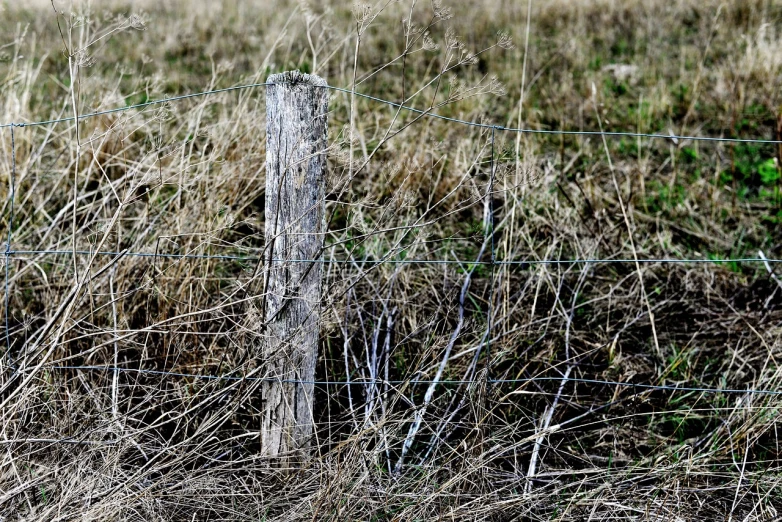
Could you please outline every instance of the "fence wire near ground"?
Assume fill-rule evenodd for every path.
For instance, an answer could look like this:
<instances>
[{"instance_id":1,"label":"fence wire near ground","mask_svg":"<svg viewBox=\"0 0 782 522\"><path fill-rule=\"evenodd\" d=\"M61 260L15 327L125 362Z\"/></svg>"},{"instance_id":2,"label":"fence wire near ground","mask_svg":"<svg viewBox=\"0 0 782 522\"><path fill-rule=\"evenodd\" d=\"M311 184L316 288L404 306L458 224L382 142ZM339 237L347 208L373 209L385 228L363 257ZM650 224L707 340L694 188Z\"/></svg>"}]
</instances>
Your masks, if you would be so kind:
<instances>
[{"instance_id":1,"label":"fence wire near ground","mask_svg":"<svg viewBox=\"0 0 782 522\"><path fill-rule=\"evenodd\" d=\"M709 259L687 258L667 258L621 259L605 258L587 259L545 259L480 261L424 259L333 259L329 260L317 259L285 259L271 258L272 262L328 264L416 264L453 265L514 266L596 264L631 264L637 262L641 264L670 264L674 263L689 264L763 263L782 263L782 258L743 257L741 258L719 258ZM256 262L263 261L263 257L213 254L182 254L126 251L48 250L9 250L6 254L10 257L17 257L33 255L76 256L138 257L154 259L203 260L222 260L246 262Z\"/></svg>"},{"instance_id":2,"label":"fence wire near ground","mask_svg":"<svg viewBox=\"0 0 782 522\"><path fill-rule=\"evenodd\" d=\"M707 264L752 263L778 264L782 259L759 257L748 257L703 259L693 258L627 259L621 258L579 259L497 259L492 218L494 214L493 200L495 176L495 132L554 135L600 136L712 142L778 144L782 141L776 140L677 135L670 134L596 131L551 130L507 127L449 117L386 100L345 88L326 86L330 90L363 98L417 114L451 123L484 129L490 132L490 170L486 202L490 240L490 260L408 259L329 259L269 259L274 262L371 265L390 264L413 265L478 265L491 267L486 338L486 366L484 379L394 379L306 380L234 375L213 375L128 367L89 365L44 365L39 368L48 371L83 371L134 374L209 381L289 383L325 386L344 386L391 385L395 386L480 384L493 385L515 385L549 382L569 382L631 389L638 393L653 391L676 393L728 394L780 396L782 391L766 389L713 388L641 383L562 376L543 376L509 379L491 379L491 334L494 321L494 293L495 271L497 266L522 267L542 265L615 264ZM13 364L9 313L10 293L10 265L12 259L27 256L98 256L185 260L222 260L246 262L262 262L262 256L116 251L12 249L16 188L16 154L15 129L81 121L98 116L135 110L195 98L274 85L270 83L255 83L171 97L71 117L33 122L1 124L0 128L9 129L11 141L11 168L9 188L9 210L7 239L4 251L5 263L5 311L6 363L16 376L26 375L27 369ZM46 443L94 443L69 437L61 439L24 439ZM96 441L95 444L110 444L114 441Z\"/></svg>"},{"instance_id":3,"label":"fence wire near ground","mask_svg":"<svg viewBox=\"0 0 782 522\"><path fill-rule=\"evenodd\" d=\"M422 385L441 384L445 385L478 384L485 382L492 384L522 384L546 382L568 382L612 386L646 391L653 390L679 393L684 392L714 394L740 394L782 396L782 390L692 387L668 385L658 385L617 381L572 377L535 377L511 379L486 379L485 381L476 379L443 379L439 380L425 379L386 380L382 379L370 380L307 380L249 376L200 374L159 370L118 367L66 365L64 366L45 366L44 369L58 371L73 370L77 371L120 372L153 375L169 377L191 378L195 380L218 381L239 381L296 384L309 384L323 386L381 385L386 384L398 386L405 385Z\"/></svg>"}]
</instances>

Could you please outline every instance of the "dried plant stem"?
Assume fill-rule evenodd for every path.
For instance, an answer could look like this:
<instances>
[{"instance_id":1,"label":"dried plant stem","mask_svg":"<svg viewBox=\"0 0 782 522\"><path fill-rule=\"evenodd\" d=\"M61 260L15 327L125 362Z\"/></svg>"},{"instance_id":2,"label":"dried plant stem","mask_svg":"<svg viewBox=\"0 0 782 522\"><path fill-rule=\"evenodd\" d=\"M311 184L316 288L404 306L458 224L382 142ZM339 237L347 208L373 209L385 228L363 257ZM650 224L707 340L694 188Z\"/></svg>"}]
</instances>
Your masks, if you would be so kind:
<instances>
[{"instance_id":1,"label":"dried plant stem","mask_svg":"<svg viewBox=\"0 0 782 522\"><path fill-rule=\"evenodd\" d=\"M610 154L605 134L601 134L602 142L617 198L623 217L631 247L642 298L646 306L651 326L655 350L658 357L662 357L662 352L659 344L654 314L649 301L645 288L642 269L638 260L638 256L633 235L633 230L629 220ZM595 93L593 97L593 104L600 131L603 132L602 120L600 116ZM593 94L596 92L593 84Z\"/></svg>"},{"instance_id":2,"label":"dried plant stem","mask_svg":"<svg viewBox=\"0 0 782 522\"><path fill-rule=\"evenodd\" d=\"M547 406L540 429L540 435L535 439L535 443L531 454L530 463L527 474L527 482L525 485L525 493L528 494L532 491L532 480L536 476L540 451L546 436L550 433L553 416L565 386L571 373L575 366L571 353L570 340L573 318L575 314L577 300L591 267L586 266L582 271L579 277L578 283L573 293L570 309L566 316L565 333L565 359L568 364L553 402L550 407ZM561 305L560 297L557 297L557 302Z\"/></svg>"},{"instance_id":3,"label":"dried plant stem","mask_svg":"<svg viewBox=\"0 0 782 522\"><path fill-rule=\"evenodd\" d=\"M527 474L527 482L525 486L525 491L529 494L532 490L532 480L536 475L538 461L541 448L547 434L551 431L551 424L555 410L558 404L563 391L573 367L572 365L568 365L565 372L551 407L547 406L544 415L542 424L540 428L540 434L536 436L534 445L530 459L530 463Z\"/></svg>"},{"instance_id":4,"label":"dried plant stem","mask_svg":"<svg viewBox=\"0 0 782 522\"><path fill-rule=\"evenodd\" d=\"M119 353L118 332L117 307L117 297L114 289L116 273L116 265L113 265L110 271L109 283L112 313L112 317L114 333L114 345L113 364L114 368L112 380L112 414L115 420L118 420L119 384Z\"/></svg>"},{"instance_id":5,"label":"dried plant stem","mask_svg":"<svg viewBox=\"0 0 782 522\"><path fill-rule=\"evenodd\" d=\"M72 197L74 202L72 213L72 247L74 252L73 259L73 269L74 285L78 285L78 260L75 254L77 247L76 243L77 237L77 210L76 201L78 197L78 187L79 169L81 150L81 142L79 133L80 127L79 116L75 84L78 73L73 57L69 55L68 60L70 79L70 92L74 116L75 133L76 137L73 182L73 193Z\"/></svg>"},{"instance_id":6,"label":"dried plant stem","mask_svg":"<svg viewBox=\"0 0 782 522\"><path fill-rule=\"evenodd\" d=\"M513 202L510 206L510 213L511 217L508 231L504 236L504 251L506 258L510 258L510 240L514 237L518 199L517 195L519 187L524 187L525 181L521 179L521 145L522 133L517 133L515 141L515 173L512 194L508 187L508 176L503 177L504 191L506 197L505 206L509 207L507 199L510 194L513 198ZM522 128L522 119L526 88L526 78L531 22L531 14L532 0L528 0L526 22L524 52L522 64L522 74L519 97L516 127ZM503 307L506 312L509 307L510 278L506 277L503 295ZM503 270L507 271L507 266Z\"/></svg>"},{"instance_id":7,"label":"dried plant stem","mask_svg":"<svg viewBox=\"0 0 782 522\"><path fill-rule=\"evenodd\" d=\"M525 34L525 43L522 67L522 72L516 126L518 128L522 128L522 117L526 85L526 78L527 62L529 46L529 41L531 22L531 12L532 0L528 0L527 7L526 25ZM520 175L520 149L522 134L516 133L515 152L516 184L520 183L519 179Z\"/></svg>"},{"instance_id":8,"label":"dried plant stem","mask_svg":"<svg viewBox=\"0 0 782 522\"><path fill-rule=\"evenodd\" d=\"M451 334L436 373L426 391L421 405L416 408L413 422L403 443L399 458L394 469L395 473L400 473L405 459L421 426L426 411L434 396L435 390L450 359L451 352L461 332L464 322L465 304L472 276L478 264L473 264L467 271L460 292L457 324ZM491 241L491 233L485 239L475 260L480 261Z\"/></svg>"}]
</instances>

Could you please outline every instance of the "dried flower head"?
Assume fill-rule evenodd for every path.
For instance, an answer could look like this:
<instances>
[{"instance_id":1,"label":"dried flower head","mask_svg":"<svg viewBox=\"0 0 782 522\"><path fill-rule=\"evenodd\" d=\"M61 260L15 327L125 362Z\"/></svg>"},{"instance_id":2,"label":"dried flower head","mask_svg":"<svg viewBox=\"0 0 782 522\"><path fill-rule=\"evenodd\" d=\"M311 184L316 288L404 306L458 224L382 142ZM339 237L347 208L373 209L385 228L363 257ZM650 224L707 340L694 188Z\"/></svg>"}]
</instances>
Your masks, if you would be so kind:
<instances>
[{"instance_id":1,"label":"dried flower head","mask_svg":"<svg viewBox=\"0 0 782 522\"><path fill-rule=\"evenodd\" d=\"M512 39L508 33L504 31L499 31L497 34L497 46L503 49L509 50L514 48L514 43L513 45Z\"/></svg>"},{"instance_id":2,"label":"dried flower head","mask_svg":"<svg viewBox=\"0 0 782 522\"><path fill-rule=\"evenodd\" d=\"M91 23L91 21L88 17L82 16L78 16L73 18L72 19L72 28L75 28L87 26Z\"/></svg>"},{"instance_id":3,"label":"dried flower head","mask_svg":"<svg viewBox=\"0 0 782 522\"><path fill-rule=\"evenodd\" d=\"M505 88L503 84L498 80L496 76L492 76L486 88L485 92L493 94L499 96L503 96L507 93Z\"/></svg>"},{"instance_id":4,"label":"dried flower head","mask_svg":"<svg viewBox=\"0 0 782 522\"><path fill-rule=\"evenodd\" d=\"M134 69L129 66L121 64L120 65L119 63L115 65L115 71L122 76L131 76L135 73Z\"/></svg>"},{"instance_id":5,"label":"dried flower head","mask_svg":"<svg viewBox=\"0 0 782 522\"><path fill-rule=\"evenodd\" d=\"M452 10L448 7L444 7L441 0L432 0L432 7L435 18L442 20L447 20L452 18Z\"/></svg>"},{"instance_id":6,"label":"dried flower head","mask_svg":"<svg viewBox=\"0 0 782 522\"><path fill-rule=\"evenodd\" d=\"M299 0L298 2L299 8L305 16L306 23L312 23L316 18L315 14L309 3L305 0Z\"/></svg>"},{"instance_id":7,"label":"dried flower head","mask_svg":"<svg viewBox=\"0 0 782 522\"><path fill-rule=\"evenodd\" d=\"M146 29L146 23L141 14L132 14L128 19L128 24L132 29L142 31Z\"/></svg>"},{"instance_id":8,"label":"dried flower head","mask_svg":"<svg viewBox=\"0 0 782 522\"><path fill-rule=\"evenodd\" d=\"M448 100L455 100L461 97L464 91L461 80L455 75L451 75L448 82L449 87L448 96Z\"/></svg>"},{"instance_id":9,"label":"dried flower head","mask_svg":"<svg viewBox=\"0 0 782 522\"><path fill-rule=\"evenodd\" d=\"M168 121L172 119L174 115L173 114L172 109L170 104L166 103L156 110L153 119L162 122Z\"/></svg>"},{"instance_id":10,"label":"dried flower head","mask_svg":"<svg viewBox=\"0 0 782 522\"><path fill-rule=\"evenodd\" d=\"M74 58L76 66L82 68L92 67L95 63L95 59L84 50L82 50L77 52Z\"/></svg>"},{"instance_id":11,"label":"dried flower head","mask_svg":"<svg viewBox=\"0 0 782 522\"><path fill-rule=\"evenodd\" d=\"M415 24L410 22L410 20L406 18L407 19L403 19L403 27L405 28L405 32L407 36L413 36L418 34L421 32L421 28Z\"/></svg>"},{"instance_id":12,"label":"dried flower head","mask_svg":"<svg viewBox=\"0 0 782 522\"><path fill-rule=\"evenodd\" d=\"M425 33L423 37L422 49L429 51L435 51L439 49L439 45L429 36L429 33Z\"/></svg>"},{"instance_id":13,"label":"dried flower head","mask_svg":"<svg viewBox=\"0 0 782 522\"><path fill-rule=\"evenodd\" d=\"M464 65L473 65L478 63L478 59L476 55L467 51L466 47L462 45L460 48L461 50L461 54L460 63Z\"/></svg>"},{"instance_id":14,"label":"dried flower head","mask_svg":"<svg viewBox=\"0 0 782 522\"><path fill-rule=\"evenodd\" d=\"M353 14L357 24L362 28L367 22L371 20L372 12L372 6L365 4L355 3L353 9Z\"/></svg>"},{"instance_id":15,"label":"dried flower head","mask_svg":"<svg viewBox=\"0 0 782 522\"><path fill-rule=\"evenodd\" d=\"M458 38L458 37L452 27L447 27L445 34L445 44L446 48L451 49L459 49L462 45Z\"/></svg>"}]
</instances>

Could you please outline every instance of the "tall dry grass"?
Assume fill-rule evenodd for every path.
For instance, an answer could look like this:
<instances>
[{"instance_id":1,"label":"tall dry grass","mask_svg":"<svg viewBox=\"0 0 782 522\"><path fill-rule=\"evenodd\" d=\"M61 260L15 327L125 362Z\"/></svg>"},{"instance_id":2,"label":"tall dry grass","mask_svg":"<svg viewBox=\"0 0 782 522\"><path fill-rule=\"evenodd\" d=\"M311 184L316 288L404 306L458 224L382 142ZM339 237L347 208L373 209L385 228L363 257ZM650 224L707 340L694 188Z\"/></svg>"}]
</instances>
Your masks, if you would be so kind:
<instances>
[{"instance_id":1,"label":"tall dry grass","mask_svg":"<svg viewBox=\"0 0 782 522\"><path fill-rule=\"evenodd\" d=\"M0 133L2 224L15 251L63 251L59 254L21 253L8 257L9 354L2 361L0 513L7 520L167 520L322 519L347 520L773 520L781 510L777 396L647 390L563 380L567 377L706 388L779 389L782 286L763 263L682 264L647 263L544 264L541 259L585 259L782 257L778 146L641 139L495 133L483 129L422 117L339 91L330 98L329 247L325 281L318 380L346 382L317 386L315 456L302 470L281 470L259 456L260 392L258 381L231 381L135 372L141 369L196 375L264 376L256 353L261 317L253 283L261 269L255 261L70 255L74 249L256 257L263 247L265 108L262 87L64 123L14 128L16 179L13 217L10 221L11 130ZM62 2L3 6L0 46L0 122L27 122L59 118L185 93L262 82L271 73L294 68L323 75L331 84L457 118L538 129L609 130L777 139L782 131L782 6L778 1L532 1L528 27L526 2L484 1L471 3L382 2L366 10L343 4L240 2ZM448 260L453 264L372 263L384 259ZM529 263L488 267L493 245L497 259ZM73 370L64 366L120 367L131 371ZM552 379L511 384L488 379Z\"/></svg>"}]
</instances>

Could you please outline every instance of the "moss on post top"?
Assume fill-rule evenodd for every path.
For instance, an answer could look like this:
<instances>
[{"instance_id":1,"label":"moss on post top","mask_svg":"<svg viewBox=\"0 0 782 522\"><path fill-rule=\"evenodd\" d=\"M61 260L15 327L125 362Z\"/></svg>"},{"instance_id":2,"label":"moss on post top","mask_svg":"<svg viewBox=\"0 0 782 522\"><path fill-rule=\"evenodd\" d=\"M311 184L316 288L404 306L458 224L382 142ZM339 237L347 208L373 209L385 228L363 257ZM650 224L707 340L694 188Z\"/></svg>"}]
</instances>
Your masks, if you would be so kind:
<instances>
[{"instance_id":1,"label":"moss on post top","mask_svg":"<svg viewBox=\"0 0 782 522\"><path fill-rule=\"evenodd\" d=\"M267 83L282 84L290 84L294 85L299 84L307 84L319 87L327 87L327 82L319 76L312 74L303 73L297 70L271 74L267 79Z\"/></svg>"}]
</instances>

